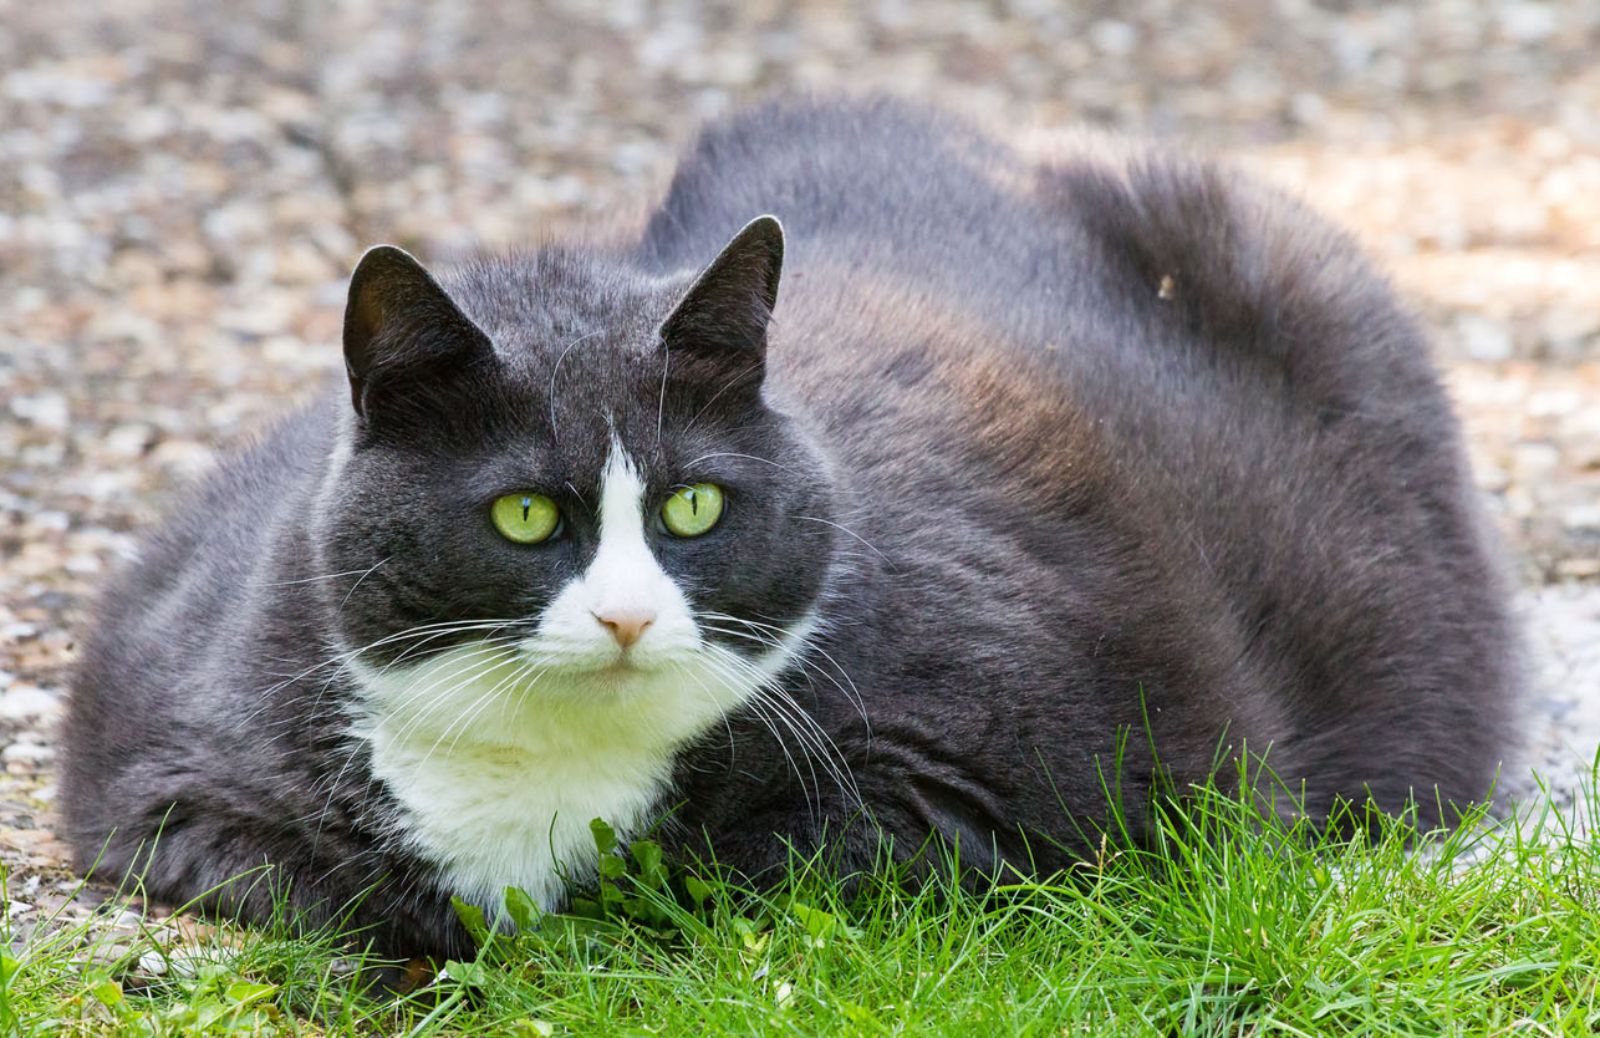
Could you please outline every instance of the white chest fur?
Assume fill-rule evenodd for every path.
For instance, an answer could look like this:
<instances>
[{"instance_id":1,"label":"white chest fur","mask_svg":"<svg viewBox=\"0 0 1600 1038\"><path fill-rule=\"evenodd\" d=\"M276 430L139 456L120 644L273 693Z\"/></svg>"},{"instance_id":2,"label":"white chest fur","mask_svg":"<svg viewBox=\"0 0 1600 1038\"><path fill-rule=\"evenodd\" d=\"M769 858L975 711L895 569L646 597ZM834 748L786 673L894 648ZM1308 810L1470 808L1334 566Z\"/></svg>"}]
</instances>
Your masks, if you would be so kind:
<instances>
[{"instance_id":1,"label":"white chest fur","mask_svg":"<svg viewBox=\"0 0 1600 1038\"><path fill-rule=\"evenodd\" d=\"M491 909L499 906L506 886L518 886L547 908L561 900L563 875L582 880L593 875L596 861L589 821L602 817L622 834L649 824L669 781L675 751L706 728L706 720L738 705L745 693L714 673L674 668L618 695L586 697L577 689L552 703L548 688L520 689L507 680L524 666L511 652L478 646L455 649L398 679L365 674L369 705L375 707L364 727L374 772L402 807L401 835L424 857L442 867L455 894ZM419 691L431 687L442 697Z\"/></svg>"}]
</instances>

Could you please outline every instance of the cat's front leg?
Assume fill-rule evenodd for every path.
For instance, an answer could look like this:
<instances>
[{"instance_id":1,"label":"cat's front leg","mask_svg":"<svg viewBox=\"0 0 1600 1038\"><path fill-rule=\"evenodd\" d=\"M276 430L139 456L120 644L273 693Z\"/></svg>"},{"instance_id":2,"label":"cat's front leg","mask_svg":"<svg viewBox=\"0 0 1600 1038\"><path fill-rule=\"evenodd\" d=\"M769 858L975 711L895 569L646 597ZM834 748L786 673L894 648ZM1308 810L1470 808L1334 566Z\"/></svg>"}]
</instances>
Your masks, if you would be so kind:
<instances>
[{"instance_id":1,"label":"cat's front leg","mask_svg":"<svg viewBox=\"0 0 1600 1038\"><path fill-rule=\"evenodd\" d=\"M255 925L285 923L302 933L332 927L354 945L369 946L382 958L471 956L472 943L443 892L425 867L403 857L384 853L378 844L360 834L324 831L311 837L276 820L198 812L188 817L174 809L154 838L128 848L114 835L100 868L101 876L124 872L152 899L177 906L191 906L203 914Z\"/></svg>"}]
</instances>

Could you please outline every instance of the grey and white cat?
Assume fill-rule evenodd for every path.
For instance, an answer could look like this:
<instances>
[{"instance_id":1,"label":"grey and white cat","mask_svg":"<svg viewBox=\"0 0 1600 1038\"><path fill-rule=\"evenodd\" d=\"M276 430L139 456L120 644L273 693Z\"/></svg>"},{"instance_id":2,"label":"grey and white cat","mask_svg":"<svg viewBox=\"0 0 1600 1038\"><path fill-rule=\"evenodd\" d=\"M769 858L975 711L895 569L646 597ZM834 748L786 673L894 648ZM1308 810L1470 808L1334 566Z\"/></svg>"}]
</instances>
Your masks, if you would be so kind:
<instances>
[{"instance_id":1,"label":"grey and white cat","mask_svg":"<svg viewBox=\"0 0 1600 1038\"><path fill-rule=\"evenodd\" d=\"M87 634L66 731L64 817L82 867L142 871L150 894L261 919L277 888L316 921L346 909L392 953L463 951L451 894L493 907L509 884L558 905L564 876L592 871L591 818L634 833L670 814L661 835L756 877L784 861L787 846L828 848L844 868L869 864L886 833L903 853L937 834L978 868L1060 866L1108 811L1103 782L1113 764L1136 836L1156 770L1148 746L1181 784L1248 746L1323 815L1342 797L1399 809L1415 793L1428 821L1489 792L1515 687L1514 638L1452 417L1416 328L1350 241L1280 194L1212 165L1158 152L1086 147L1037 166L945 118L878 103L769 105L707 129L642 234L626 248L557 247L432 275L396 248L370 250L353 273L343 342L349 381L223 465L151 540L109 592ZM266 864L275 881L207 890Z\"/></svg>"}]
</instances>

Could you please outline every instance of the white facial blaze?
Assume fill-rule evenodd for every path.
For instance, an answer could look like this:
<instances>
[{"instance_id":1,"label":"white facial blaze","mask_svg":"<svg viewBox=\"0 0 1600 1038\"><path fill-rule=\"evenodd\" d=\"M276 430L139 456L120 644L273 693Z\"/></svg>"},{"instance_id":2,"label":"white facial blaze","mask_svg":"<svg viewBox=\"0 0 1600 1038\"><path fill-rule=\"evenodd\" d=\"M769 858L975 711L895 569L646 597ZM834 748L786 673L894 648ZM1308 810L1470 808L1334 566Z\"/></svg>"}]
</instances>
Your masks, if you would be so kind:
<instances>
[{"instance_id":1,"label":"white facial blaze","mask_svg":"<svg viewBox=\"0 0 1600 1038\"><path fill-rule=\"evenodd\" d=\"M700 636L687 599L656 559L646 537L644 509L645 487L622 447L615 442L602 477L599 512L600 539L597 552L586 572L551 603L539 625L538 640L604 667L616 664L625 654L600 618L618 615L648 616L653 619L626 655L631 666L646 667L694 653L700 646Z\"/></svg>"},{"instance_id":2,"label":"white facial blaze","mask_svg":"<svg viewBox=\"0 0 1600 1038\"><path fill-rule=\"evenodd\" d=\"M422 856L441 866L452 893L495 911L507 886L519 886L548 908L562 899L561 869L578 879L593 874L595 858L589 822L602 817L622 834L650 823L668 786L675 752L749 699L759 684L777 675L799 650L815 624L811 616L793 626L779 646L743 665L730 665L724 651L704 643L688 601L649 546L644 485L621 446L614 443L601 482L598 549L589 566L548 604L533 634L515 647L478 642L427 657L421 662L382 668L351 664L363 692L363 711L354 732L369 743L373 770L401 805L400 832ZM652 618L626 652L600 617L621 614Z\"/></svg>"}]
</instances>

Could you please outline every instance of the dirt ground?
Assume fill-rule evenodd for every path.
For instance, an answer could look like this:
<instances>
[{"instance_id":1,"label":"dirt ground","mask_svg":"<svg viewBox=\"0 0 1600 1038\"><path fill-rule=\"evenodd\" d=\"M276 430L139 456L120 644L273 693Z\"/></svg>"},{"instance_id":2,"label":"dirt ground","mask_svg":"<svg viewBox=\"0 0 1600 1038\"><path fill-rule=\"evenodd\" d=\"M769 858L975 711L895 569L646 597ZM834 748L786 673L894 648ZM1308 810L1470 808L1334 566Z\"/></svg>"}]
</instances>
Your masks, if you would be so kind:
<instances>
[{"instance_id":1,"label":"dirt ground","mask_svg":"<svg viewBox=\"0 0 1600 1038\"><path fill-rule=\"evenodd\" d=\"M1079 3L879 0L863 3L526 2L342 3L0 0L0 764L0 862L8 867L12 921L24 923L70 888L51 827L53 732L85 605L99 580L187 478L337 369L344 277L365 244L392 240L442 263L475 249L531 244L594 220L612 223L642 214L663 189L673 156L702 121L750 99L798 93L882 91L944 105L1034 149L1079 122L1192 144L1293 190L1362 237L1427 324L1465 424L1476 469L1522 581L1537 689L1529 704L1529 761L1569 790L1600 743L1600 3L1587 0L1540 2L1317 0Z\"/></svg>"}]
</instances>

